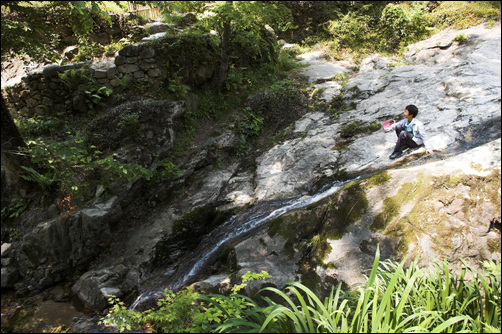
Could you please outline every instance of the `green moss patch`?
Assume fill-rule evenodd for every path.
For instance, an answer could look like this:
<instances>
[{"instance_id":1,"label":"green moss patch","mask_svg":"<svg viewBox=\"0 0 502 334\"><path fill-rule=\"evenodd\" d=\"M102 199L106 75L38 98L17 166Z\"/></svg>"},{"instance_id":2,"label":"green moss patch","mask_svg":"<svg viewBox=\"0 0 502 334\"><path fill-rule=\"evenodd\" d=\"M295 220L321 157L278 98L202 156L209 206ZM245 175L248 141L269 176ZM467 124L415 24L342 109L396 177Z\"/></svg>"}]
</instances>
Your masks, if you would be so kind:
<instances>
[{"instance_id":1,"label":"green moss patch","mask_svg":"<svg viewBox=\"0 0 502 334\"><path fill-rule=\"evenodd\" d=\"M383 211L377 215L370 227L371 231L375 232L375 231L384 229L387 225L390 222L398 215L401 207L406 203L412 201L417 201L417 198L429 193L427 190L430 185L430 181L422 175L417 175L417 181L403 184L398 192L398 194L392 197L388 197L383 200Z\"/></svg>"},{"instance_id":2,"label":"green moss patch","mask_svg":"<svg viewBox=\"0 0 502 334\"><path fill-rule=\"evenodd\" d=\"M325 264L324 260L332 250L329 240L337 240L347 233L347 227L361 219L368 209L368 202L363 186L359 180L348 185L332 196L302 209L285 214L271 222L268 229L269 236L274 237L279 235L286 239L283 251L291 260L299 250L302 253L298 265L298 272L302 278L302 282L308 286L316 287L321 280L314 269L318 267L331 268L335 266L331 263Z\"/></svg>"},{"instance_id":3,"label":"green moss patch","mask_svg":"<svg viewBox=\"0 0 502 334\"><path fill-rule=\"evenodd\" d=\"M391 180L391 175L387 172L389 171L384 170L384 171L378 173L374 175L365 181L366 188L367 187L374 187L381 186Z\"/></svg>"},{"instance_id":4,"label":"green moss patch","mask_svg":"<svg viewBox=\"0 0 502 334\"><path fill-rule=\"evenodd\" d=\"M383 211L376 216L370 228L372 231L385 230L385 234L398 241L395 251L396 259L402 259L409 251L409 247L427 235L430 241L430 246L434 253L445 255L450 254L455 246L453 242L454 237L462 236L466 231L465 226L453 224L448 216L453 215L464 223L469 225L484 223L475 220L480 218L471 213L484 210L486 205L490 205L500 214L500 173L499 169L494 169L488 176L464 175L452 175L437 177L426 177L419 175L416 181L403 184L396 195L383 199ZM447 212L449 207L460 200L462 209L458 212L454 211ZM410 212L406 215L402 215L401 208L406 204L413 205ZM418 256L421 250L418 246L410 257ZM490 249L500 250L500 244L495 247L489 244ZM465 187L469 188L468 193L465 193Z\"/></svg>"},{"instance_id":5,"label":"green moss patch","mask_svg":"<svg viewBox=\"0 0 502 334\"><path fill-rule=\"evenodd\" d=\"M369 125L365 125L361 123L357 122L354 122L347 125L343 126L341 130L340 135L342 138L347 138L352 137L358 134L365 133L371 133L381 129L381 125L378 123L374 123Z\"/></svg>"}]
</instances>

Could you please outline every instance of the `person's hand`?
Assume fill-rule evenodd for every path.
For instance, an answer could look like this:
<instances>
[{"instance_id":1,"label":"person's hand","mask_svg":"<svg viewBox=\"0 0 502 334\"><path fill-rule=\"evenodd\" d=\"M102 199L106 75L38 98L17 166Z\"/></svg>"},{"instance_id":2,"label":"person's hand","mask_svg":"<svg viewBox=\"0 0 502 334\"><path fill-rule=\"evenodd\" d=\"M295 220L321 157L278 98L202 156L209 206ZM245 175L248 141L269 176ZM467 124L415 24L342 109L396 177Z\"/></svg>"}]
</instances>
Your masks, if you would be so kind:
<instances>
[{"instance_id":1,"label":"person's hand","mask_svg":"<svg viewBox=\"0 0 502 334\"><path fill-rule=\"evenodd\" d=\"M430 149L431 150L427 150L427 153L433 155L434 153L434 151Z\"/></svg>"}]
</instances>

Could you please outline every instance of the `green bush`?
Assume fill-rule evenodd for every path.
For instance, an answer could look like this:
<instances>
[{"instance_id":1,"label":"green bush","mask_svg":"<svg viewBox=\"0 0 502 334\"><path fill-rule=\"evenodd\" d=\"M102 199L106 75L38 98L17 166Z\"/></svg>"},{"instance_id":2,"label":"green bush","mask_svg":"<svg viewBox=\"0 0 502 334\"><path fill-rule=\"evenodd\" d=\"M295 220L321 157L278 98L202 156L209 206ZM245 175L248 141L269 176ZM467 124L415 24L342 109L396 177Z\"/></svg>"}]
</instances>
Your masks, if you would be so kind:
<instances>
[{"instance_id":1,"label":"green bush","mask_svg":"<svg viewBox=\"0 0 502 334\"><path fill-rule=\"evenodd\" d=\"M458 42L460 44L464 44L468 41L469 37L463 34L459 34L455 36L454 41Z\"/></svg>"},{"instance_id":2,"label":"green bush","mask_svg":"<svg viewBox=\"0 0 502 334\"><path fill-rule=\"evenodd\" d=\"M227 320L240 315L248 307L258 306L248 297L238 294L239 291L246 287L247 282L261 280L270 277L265 271L260 273L254 273L248 272L242 276L242 284L233 286L231 296L214 295L202 296L189 287L176 293L166 289L157 303L157 307L141 312L134 311L125 307L124 303L114 296L109 297L109 302L112 306L107 316L101 319L100 323L117 327L119 331L129 330L148 327L156 332L173 333L206 333Z\"/></svg>"},{"instance_id":3,"label":"green bush","mask_svg":"<svg viewBox=\"0 0 502 334\"><path fill-rule=\"evenodd\" d=\"M349 12L340 19L338 20L330 21L327 27L328 31L345 47L359 47L366 46L370 41L374 40L375 34L374 28L370 25L373 20L369 15L361 15L356 12Z\"/></svg>"},{"instance_id":4,"label":"green bush","mask_svg":"<svg viewBox=\"0 0 502 334\"><path fill-rule=\"evenodd\" d=\"M427 14L419 8L416 9L406 5L400 5L388 4L384 9L381 16L379 25L380 33L380 45L382 50L393 52L404 46L420 40L428 34L428 29L429 23Z\"/></svg>"},{"instance_id":5,"label":"green bush","mask_svg":"<svg viewBox=\"0 0 502 334\"><path fill-rule=\"evenodd\" d=\"M220 332L335 333L441 332L501 332L501 265L492 261L482 262L484 269L480 272L473 271L464 261L460 273L447 261L436 261L431 268L419 268L417 259L404 269L405 260L398 264L389 260L381 262L378 247L371 272L364 283L353 286L353 290L341 291L341 284L332 289L330 296L321 301L314 292L299 282L288 282L285 291L269 287L262 289L260 293L268 293L261 303L239 293L250 281L261 280L270 277L266 272L255 274L248 272L243 277L243 284L233 286L231 296L216 294L202 296L188 289L175 294L167 290L155 309L139 312L127 309L116 297L109 299L113 306L102 323L116 325L120 332L148 325L152 330L167 332Z\"/></svg>"}]
</instances>

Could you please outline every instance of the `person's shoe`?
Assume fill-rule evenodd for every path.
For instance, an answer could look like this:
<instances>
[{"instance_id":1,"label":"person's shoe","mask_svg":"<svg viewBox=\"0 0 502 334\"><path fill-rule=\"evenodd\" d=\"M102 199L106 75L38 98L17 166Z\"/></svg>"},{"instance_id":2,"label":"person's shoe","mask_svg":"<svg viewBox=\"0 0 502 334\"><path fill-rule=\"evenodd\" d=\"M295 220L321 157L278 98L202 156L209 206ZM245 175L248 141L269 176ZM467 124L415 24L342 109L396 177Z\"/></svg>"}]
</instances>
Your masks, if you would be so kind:
<instances>
[{"instance_id":1,"label":"person's shoe","mask_svg":"<svg viewBox=\"0 0 502 334\"><path fill-rule=\"evenodd\" d=\"M407 150L411 148L406 144L403 144L402 147L402 151L406 151Z\"/></svg>"},{"instance_id":2,"label":"person's shoe","mask_svg":"<svg viewBox=\"0 0 502 334\"><path fill-rule=\"evenodd\" d=\"M391 159L395 159L401 156L402 154L402 152L394 152L388 157Z\"/></svg>"}]
</instances>

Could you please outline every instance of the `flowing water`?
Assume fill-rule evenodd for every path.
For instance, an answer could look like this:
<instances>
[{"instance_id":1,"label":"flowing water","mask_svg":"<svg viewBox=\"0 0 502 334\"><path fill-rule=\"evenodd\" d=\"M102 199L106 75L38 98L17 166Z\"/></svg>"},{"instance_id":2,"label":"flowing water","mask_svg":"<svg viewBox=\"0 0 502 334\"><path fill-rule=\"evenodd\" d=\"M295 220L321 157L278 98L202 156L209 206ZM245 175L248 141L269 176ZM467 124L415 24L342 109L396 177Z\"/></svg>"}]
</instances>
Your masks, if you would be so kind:
<instances>
[{"instance_id":1,"label":"flowing water","mask_svg":"<svg viewBox=\"0 0 502 334\"><path fill-rule=\"evenodd\" d=\"M192 255L176 268L170 268L162 274L152 278L143 284L143 291L130 307L132 309L144 309L163 294L164 289L176 291L196 281L200 273L206 266L211 264L226 247L235 242L241 240L255 231L263 227L276 218L290 211L308 206L332 195L345 185L355 180L348 181L338 181L311 196L306 195L296 199L273 201L258 203L249 210L233 217L204 237L197 248L193 251Z\"/></svg>"}]
</instances>

